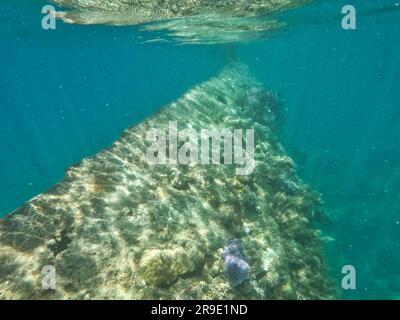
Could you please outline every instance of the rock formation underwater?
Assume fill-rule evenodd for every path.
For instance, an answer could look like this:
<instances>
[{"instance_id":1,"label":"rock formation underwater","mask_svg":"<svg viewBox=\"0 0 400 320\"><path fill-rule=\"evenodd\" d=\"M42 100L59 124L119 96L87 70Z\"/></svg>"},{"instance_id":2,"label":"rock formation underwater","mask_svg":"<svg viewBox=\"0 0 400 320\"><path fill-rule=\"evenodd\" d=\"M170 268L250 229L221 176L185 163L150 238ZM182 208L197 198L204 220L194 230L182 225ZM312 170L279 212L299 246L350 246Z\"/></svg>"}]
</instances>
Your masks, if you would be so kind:
<instances>
[{"instance_id":1,"label":"rock formation underwater","mask_svg":"<svg viewBox=\"0 0 400 320\"><path fill-rule=\"evenodd\" d=\"M327 299L336 297L336 291L329 277L324 260L320 233L311 225L312 212L320 209L321 197L297 177L292 159L286 155L278 139L280 107L278 101L251 76L247 67L239 63L232 63L210 80L198 85L145 121L125 131L113 145L94 156L86 159L68 169L64 179L48 191L36 197L11 214L0 220L0 299L251 299ZM235 175L235 165L150 165L146 158L146 133L152 128L167 129L170 121L177 121L180 128L255 128L255 168L253 174L246 176ZM242 277L234 286L230 281L223 249L233 239L240 239L249 270L249 279ZM43 290L43 266L54 266L56 273L56 290Z\"/></svg>"}]
</instances>

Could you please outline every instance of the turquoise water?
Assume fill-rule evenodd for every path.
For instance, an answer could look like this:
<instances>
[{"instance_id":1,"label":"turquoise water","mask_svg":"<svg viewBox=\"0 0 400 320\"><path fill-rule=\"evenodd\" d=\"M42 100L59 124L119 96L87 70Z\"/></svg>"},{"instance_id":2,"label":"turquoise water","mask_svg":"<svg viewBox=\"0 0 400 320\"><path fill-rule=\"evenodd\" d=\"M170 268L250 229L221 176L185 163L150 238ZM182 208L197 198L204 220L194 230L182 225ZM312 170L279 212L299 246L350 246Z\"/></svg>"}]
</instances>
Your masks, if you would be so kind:
<instances>
[{"instance_id":1,"label":"turquoise water","mask_svg":"<svg viewBox=\"0 0 400 320\"><path fill-rule=\"evenodd\" d=\"M48 2L27 3L17 0L8 4L0 3L0 16L3 23L0 32L0 169L0 216L7 214L35 195L46 190L63 177L65 169L84 157L94 154L114 141L125 128L140 121L180 95L193 85L212 76L234 55L248 64L255 75L269 88L277 92L285 103L285 115L281 135L284 146L297 163L300 176L324 195L330 224L320 226L331 240L326 243L332 275L340 283L342 266L349 263L358 269L357 290L342 292L342 298L400 298L399 248L400 218L400 24L400 8L395 1L351 1L358 10L358 30L346 31L340 28L342 6L349 3L342 1L316 1L311 5L281 14L287 26L271 34L265 39L248 43L199 45L194 46L171 42L142 42L152 39L152 33L140 31L138 27L82 26L58 23L56 31L44 31L41 27L41 8Z\"/></svg>"}]
</instances>

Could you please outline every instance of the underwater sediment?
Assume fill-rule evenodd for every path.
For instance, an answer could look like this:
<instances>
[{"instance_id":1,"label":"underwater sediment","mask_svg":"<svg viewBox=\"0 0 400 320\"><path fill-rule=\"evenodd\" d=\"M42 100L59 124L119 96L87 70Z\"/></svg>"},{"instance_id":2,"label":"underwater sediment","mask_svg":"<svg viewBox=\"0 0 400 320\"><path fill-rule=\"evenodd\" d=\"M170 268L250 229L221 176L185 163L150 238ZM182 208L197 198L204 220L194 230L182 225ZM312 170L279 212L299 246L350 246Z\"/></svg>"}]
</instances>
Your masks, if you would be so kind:
<instances>
[{"instance_id":1,"label":"underwater sediment","mask_svg":"<svg viewBox=\"0 0 400 320\"><path fill-rule=\"evenodd\" d=\"M321 197L297 177L292 159L286 155L278 139L280 106L275 97L261 86L249 73L245 65L233 63L207 82L198 85L145 121L125 131L113 145L97 154L69 168L64 179L48 191L36 197L14 212L0 220L0 298L5 299L298 299L329 299L337 296L326 269L320 232L312 226L312 214L321 208ZM167 131L170 121L176 121L180 128L211 128L220 130L224 128L255 128L255 167L252 175L240 176L235 174L236 165L188 165L150 164L146 158L147 143L145 134L154 127ZM43 266L53 266L56 273L56 290L43 290Z\"/></svg>"}]
</instances>

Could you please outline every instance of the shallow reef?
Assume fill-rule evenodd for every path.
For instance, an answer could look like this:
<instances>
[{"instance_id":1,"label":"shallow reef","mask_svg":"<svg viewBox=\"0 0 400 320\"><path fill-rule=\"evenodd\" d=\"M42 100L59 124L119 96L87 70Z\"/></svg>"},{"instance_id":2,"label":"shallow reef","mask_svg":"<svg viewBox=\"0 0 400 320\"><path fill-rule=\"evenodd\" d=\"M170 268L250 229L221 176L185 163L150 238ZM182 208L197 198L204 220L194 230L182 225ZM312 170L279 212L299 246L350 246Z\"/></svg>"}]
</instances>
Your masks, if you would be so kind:
<instances>
[{"instance_id":1,"label":"shallow reef","mask_svg":"<svg viewBox=\"0 0 400 320\"><path fill-rule=\"evenodd\" d=\"M145 121L125 131L113 145L94 156L86 159L68 169L64 180L46 192L36 197L14 212L0 220L0 299L270 299L330 299L336 297L336 291L326 269L320 232L312 226L313 211L321 210L321 197L297 177L292 159L286 155L278 140L279 116L279 105L274 96L262 87L249 73L247 67L239 63L232 63L210 80L198 85ZM167 130L170 120L177 121L180 128L255 128L255 169L252 175L238 177L235 173L235 165L150 165L146 158L146 132L153 127ZM246 273L233 285L230 281L226 256L230 254L241 259ZM42 290L42 267L50 264L56 269L56 290Z\"/></svg>"}]
</instances>

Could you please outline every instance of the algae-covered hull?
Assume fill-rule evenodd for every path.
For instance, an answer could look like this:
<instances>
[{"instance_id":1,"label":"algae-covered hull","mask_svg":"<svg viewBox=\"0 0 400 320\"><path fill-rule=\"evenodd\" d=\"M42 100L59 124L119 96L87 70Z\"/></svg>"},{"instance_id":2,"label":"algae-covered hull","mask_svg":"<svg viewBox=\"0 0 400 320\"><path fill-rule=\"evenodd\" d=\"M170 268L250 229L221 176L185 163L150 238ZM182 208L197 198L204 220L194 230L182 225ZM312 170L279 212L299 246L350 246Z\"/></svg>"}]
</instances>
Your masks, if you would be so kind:
<instances>
[{"instance_id":1,"label":"algae-covered hull","mask_svg":"<svg viewBox=\"0 0 400 320\"><path fill-rule=\"evenodd\" d=\"M279 106L274 97L250 76L245 65L234 64L222 70L215 78L197 86L147 120L127 130L112 146L68 169L64 180L45 193L38 196L13 213L0 220L0 298L59 299L235 299L320 299L336 297L325 268L319 232L311 227L312 212L318 211L321 205L319 196L297 178L293 162L284 152L277 138ZM171 121L176 121L179 128L207 129L238 128L255 129L255 168L251 175L235 175L236 165L188 165L150 164L146 155L149 145L145 137L151 128L167 130ZM224 252L225 245L234 239L241 240L249 271L249 278L234 284L230 282ZM43 287L47 276L45 265L54 269L55 289Z\"/></svg>"}]
</instances>

